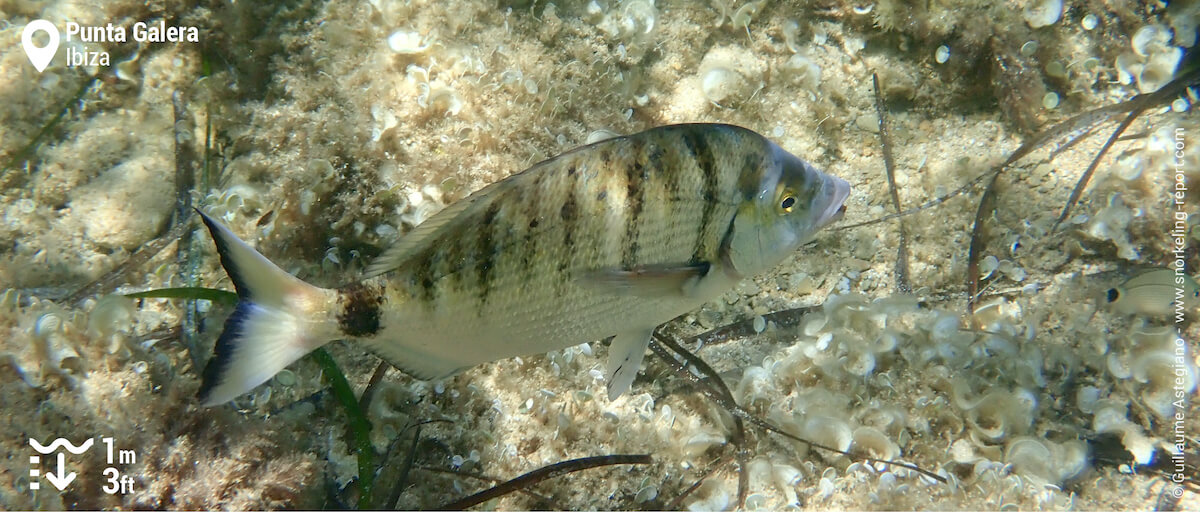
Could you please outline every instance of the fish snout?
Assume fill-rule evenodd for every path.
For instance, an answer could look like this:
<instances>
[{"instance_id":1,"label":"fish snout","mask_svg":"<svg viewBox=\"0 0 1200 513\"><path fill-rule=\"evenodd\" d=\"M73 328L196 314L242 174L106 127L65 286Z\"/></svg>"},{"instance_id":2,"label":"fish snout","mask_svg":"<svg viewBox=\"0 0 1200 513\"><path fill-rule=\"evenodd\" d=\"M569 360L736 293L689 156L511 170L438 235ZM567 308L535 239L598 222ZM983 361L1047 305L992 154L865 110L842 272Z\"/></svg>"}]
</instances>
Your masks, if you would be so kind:
<instances>
[{"instance_id":1,"label":"fish snout","mask_svg":"<svg viewBox=\"0 0 1200 513\"><path fill-rule=\"evenodd\" d=\"M817 221L816 225L818 229L822 228L842 218L846 211L845 201L848 197L850 192L850 187L849 183L842 179L831 175L827 175L824 187L823 195L828 201L822 209Z\"/></svg>"}]
</instances>

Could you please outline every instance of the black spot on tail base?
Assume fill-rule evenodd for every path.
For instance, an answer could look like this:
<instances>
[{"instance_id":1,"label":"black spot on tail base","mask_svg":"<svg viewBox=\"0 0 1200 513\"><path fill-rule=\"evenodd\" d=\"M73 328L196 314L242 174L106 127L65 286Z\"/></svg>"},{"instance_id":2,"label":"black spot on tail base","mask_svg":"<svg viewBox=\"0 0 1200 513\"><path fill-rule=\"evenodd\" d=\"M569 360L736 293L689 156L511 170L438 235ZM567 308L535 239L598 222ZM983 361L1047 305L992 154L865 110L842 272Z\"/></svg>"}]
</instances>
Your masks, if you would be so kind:
<instances>
[{"instance_id":1,"label":"black spot on tail base","mask_svg":"<svg viewBox=\"0 0 1200 513\"><path fill-rule=\"evenodd\" d=\"M384 302L384 297L382 287L359 283L339 290L339 309L338 320L340 329L347 335L355 337L369 337L375 335L380 329L381 307Z\"/></svg>"}]
</instances>

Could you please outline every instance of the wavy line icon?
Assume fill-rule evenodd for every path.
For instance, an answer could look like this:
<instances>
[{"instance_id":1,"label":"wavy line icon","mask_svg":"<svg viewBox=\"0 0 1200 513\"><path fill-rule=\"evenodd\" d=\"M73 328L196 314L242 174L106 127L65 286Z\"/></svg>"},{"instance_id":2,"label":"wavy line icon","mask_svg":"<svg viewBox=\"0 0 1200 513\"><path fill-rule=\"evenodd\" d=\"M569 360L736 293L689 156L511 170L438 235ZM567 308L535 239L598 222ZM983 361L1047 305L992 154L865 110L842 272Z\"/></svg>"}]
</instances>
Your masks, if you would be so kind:
<instances>
[{"instance_id":1,"label":"wavy line icon","mask_svg":"<svg viewBox=\"0 0 1200 513\"><path fill-rule=\"evenodd\" d=\"M49 454L59 449L60 447L65 449L73 454L78 455L88 450L94 444L94 439L90 438L77 447L66 439L61 437L56 439L46 447L35 439L30 438L29 445L41 454Z\"/></svg>"}]
</instances>

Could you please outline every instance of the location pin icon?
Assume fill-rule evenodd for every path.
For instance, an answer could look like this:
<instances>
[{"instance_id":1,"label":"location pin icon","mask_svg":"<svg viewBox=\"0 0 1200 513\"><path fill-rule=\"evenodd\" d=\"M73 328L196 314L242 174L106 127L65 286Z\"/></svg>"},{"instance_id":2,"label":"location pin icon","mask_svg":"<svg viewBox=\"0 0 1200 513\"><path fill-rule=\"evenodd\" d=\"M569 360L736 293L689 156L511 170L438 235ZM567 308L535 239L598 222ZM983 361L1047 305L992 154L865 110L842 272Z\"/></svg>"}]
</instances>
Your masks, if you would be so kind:
<instances>
[{"instance_id":1,"label":"location pin icon","mask_svg":"<svg viewBox=\"0 0 1200 513\"><path fill-rule=\"evenodd\" d=\"M59 33L52 23L43 19L36 19L25 26L22 36L22 45L30 60L39 73L45 69L56 53L59 43ZM33 41L33 35L39 30L47 32L50 42L44 47L38 48Z\"/></svg>"}]
</instances>

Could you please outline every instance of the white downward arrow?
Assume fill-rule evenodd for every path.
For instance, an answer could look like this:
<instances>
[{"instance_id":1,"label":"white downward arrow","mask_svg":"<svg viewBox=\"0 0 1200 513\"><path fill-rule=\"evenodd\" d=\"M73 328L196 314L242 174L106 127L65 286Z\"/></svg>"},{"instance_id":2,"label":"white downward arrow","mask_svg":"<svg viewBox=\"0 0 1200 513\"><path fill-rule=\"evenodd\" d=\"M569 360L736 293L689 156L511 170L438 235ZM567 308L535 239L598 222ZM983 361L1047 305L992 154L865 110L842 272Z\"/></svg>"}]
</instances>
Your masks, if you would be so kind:
<instances>
[{"instance_id":1,"label":"white downward arrow","mask_svg":"<svg viewBox=\"0 0 1200 513\"><path fill-rule=\"evenodd\" d=\"M52 472L48 472L44 475L48 481L60 491L64 490L66 486L70 484L76 477L76 472L65 473L65 455L60 452L57 459L58 467L58 475Z\"/></svg>"}]
</instances>

